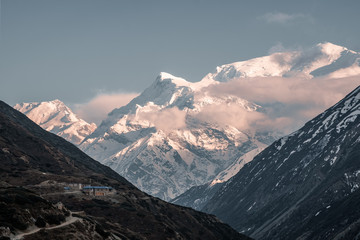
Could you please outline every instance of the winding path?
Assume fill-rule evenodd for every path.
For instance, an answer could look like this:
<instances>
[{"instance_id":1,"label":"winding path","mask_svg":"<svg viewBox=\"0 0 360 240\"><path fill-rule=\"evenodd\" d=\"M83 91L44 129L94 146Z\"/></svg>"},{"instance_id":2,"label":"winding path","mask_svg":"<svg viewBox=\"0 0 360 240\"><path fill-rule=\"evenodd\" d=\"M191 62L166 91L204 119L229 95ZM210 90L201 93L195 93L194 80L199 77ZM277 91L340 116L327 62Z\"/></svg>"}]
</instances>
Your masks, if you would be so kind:
<instances>
[{"instance_id":1,"label":"winding path","mask_svg":"<svg viewBox=\"0 0 360 240\"><path fill-rule=\"evenodd\" d=\"M33 234L43 229L49 230L63 227L71 224L77 221L81 221L83 219L76 217L72 216L72 212L70 216L66 218L66 221L58 225L49 227L39 228L35 226L35 228L28 232L25 232L18 234L11 238L11 239L16 240L21 240L24 236Z\"/></svg>"}]
</instances>

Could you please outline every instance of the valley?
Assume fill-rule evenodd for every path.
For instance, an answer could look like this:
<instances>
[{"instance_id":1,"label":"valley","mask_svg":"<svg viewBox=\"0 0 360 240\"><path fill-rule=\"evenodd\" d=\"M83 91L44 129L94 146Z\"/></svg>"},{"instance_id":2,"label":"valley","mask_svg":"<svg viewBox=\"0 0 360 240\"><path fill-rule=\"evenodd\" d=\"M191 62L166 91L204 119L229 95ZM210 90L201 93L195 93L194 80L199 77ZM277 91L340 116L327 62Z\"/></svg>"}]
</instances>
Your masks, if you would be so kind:
<instances>
[{"instance_id":1,"label":"valley","mask_svg":"<svg viewBox=\"0 0 360 240\"><path fill-rule=\"evenodd\" d=\"M360 21L360 1L305 0L301 1L185 1L17 0L0 0L0 240L360 240L360 31L356 30Z\"/></svg>"}]
</instances>

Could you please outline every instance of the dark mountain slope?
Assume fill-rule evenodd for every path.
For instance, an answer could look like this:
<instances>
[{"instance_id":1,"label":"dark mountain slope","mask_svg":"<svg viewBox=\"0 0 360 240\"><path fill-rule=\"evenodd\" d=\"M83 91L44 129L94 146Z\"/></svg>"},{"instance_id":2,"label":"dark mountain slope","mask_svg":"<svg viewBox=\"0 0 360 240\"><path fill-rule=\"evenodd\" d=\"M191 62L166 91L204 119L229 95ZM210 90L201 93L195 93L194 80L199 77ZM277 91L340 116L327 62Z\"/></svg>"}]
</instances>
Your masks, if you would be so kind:
<instances>
[{"instance_id":1,"label":"dark mountain slope","mask_svg":"<svg viewBox=\"0 0 360 240\"><path fill-rule=\"evenodd\" d=\"M15 202L6 198L0 198L0 205L6 209L12 207L15 219L25 219L21 228L2 218L0 229L4 230L1 234L5 237L14 236L31 227L37 226L35 223L37 218L45 219L44 214L47 208L53 209L55 203L61 201L69 211L80 211L81 215L76 215L79 220L60 228L45 228L38 232L26 236L25 239L66 239L70 236L76 239L114 239L118 238L125 239L247 239L213 216L198 212L191 209L176 206L152 197L140 191L112 170L100 164L63 139L42 129L23 115L4 103L0 101L0 183L2 192L7 192L11 195L16 195L18 191L16 187L23 186L25 193L19 195L29 196L23 201L34 201L29 205L10 205ZM104 197L86 196L80 191L65 192L63 186L71 185L70 183L112 186L116 193ZM65 216L54 210L54 215L59 215L58 221L64 223ZM84 231L82 236L71 235L82 230ZM45 220L45 225L56 224ZM31 215L23 215L29 211Z\"/></svg>"},{"instance_id":2,"label":"dark mountain slope","mask_svg":"<svg viewBox=\"0 0 360 240\"><path fill-rule=\"evenodd\" d=\"M46 171L68 175L70 176L76 174L87 176L95 174L103 174L110 178L118 180L120 182L132 186L129 182L109 168L92 159L80 150L74 145L66 141L62 138L43 130L35 123L27 118L26 116L10 107L5 103L0 100L0 138L7 144L11 144L12 152L17 152L17 154L25 152L35 156L28 159L28 164L18 162L19 165L30 167L30 169L36 168L40 171ZM57 161L49 163L47 159L51 156L53 156L52 160L57 158ZM8 167L8 164L1 160L2 167Z\"/></svg>"},{"instance_id":3,"label":"dark mountain slope","mask_svg":"<svg viewBox=\"0 0 360 240\"><path fill-rule=\"evenodd\" d=\"M304 127L290 135L275 142L254 158L252 162L246 165L220 189L202 210L213 213L236 229L257 239L331 239L345 231L351 226L357 226L360 219L359 207L360 203L359 192L360 178L360 86L337 104L307 123Z\"/></svg>"}]
</instances>

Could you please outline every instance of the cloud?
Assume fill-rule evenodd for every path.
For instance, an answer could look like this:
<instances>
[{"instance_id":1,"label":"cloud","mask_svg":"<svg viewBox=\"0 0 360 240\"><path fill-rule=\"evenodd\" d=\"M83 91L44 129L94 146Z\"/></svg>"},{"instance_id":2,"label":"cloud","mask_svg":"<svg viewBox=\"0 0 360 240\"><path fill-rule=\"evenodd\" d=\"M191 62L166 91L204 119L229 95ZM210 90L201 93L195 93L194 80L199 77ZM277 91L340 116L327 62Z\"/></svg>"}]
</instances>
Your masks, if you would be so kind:
<instances>
[{"instance_id":1,"label":"cloud","mask_svg":"<svg viewBox=\"0 0 360 240\"><path fill-rule=\"evenodd\" d=\"M136 121L146 122L160 130L168 132L186 127L187 120L194 118L203 122L213 123L223 127L228 125L233 126L242 131L252 134L259 131L272 132L276 131L281 134L287 134L300 128L303 124L333 105L355 88L360 85L360 75L352 77L335 78L331 77L319 77L310 79L305 77L266 77L244 78L235 79L231 81L213 85L203 88L201 92L196 93L195 99L203 97L204 94L219 99L227 99L231 96L247 100L261 106L257 111L246 111L242 105L235 101L222 101L204 106L200 112L194 111L182 111L175 107L160 110L158 105L148 111L140 111L131 117ZM90 122L98 123L105 118L107 113L126 104L139 94L136 93L116 93L112 94L100 94L85 104L78 104L75 111L79 116Z\"/></svg>"},{"instance_id":2,"label":"cloud","mask_svg":"<svg viewBox=\"0 0 360 240\"><path fill-rule=\"evenodd\" d=\"M137 120L144 121L144 120L149 122L154 125L156 129L161 130L165 132L171 132L169 131L180 129L185 127L186 125L185 121L187 112L179 110L176 106L171 108L166 108L159 111L140 112L137 116L134 116Z\"/></svg>"},{"instance_id":3,"label":"cloud","mask_svg":"<svg viewBox=\"0 0 360 240\"><path fill-rule=\"evenodd\" d=\"M292 22L299 21L312 21L312 17L310 16L299 13L293 14L289 14L280 12L277 12L273 13L267 13L259 18L263 20L264 20L268 23L285 24L294 23Z\"/></svg>"},{"instance_id":4,"label":"cloud","mask_svg":"<svg viewBox=\"0 0 360 240\"><path fill-rule=\"evenodd\" d=\"M131 100L139 95L138 93L101 93L89 101L85 103L81 104L76 104L74 110L75 113L80 117L89 122L94 122L98 124L106 117L108 113L114 109L125 105L131 101Z\"/></svg>"},{"instance_id":5,"label":"cloud","mask_svg":"<svg viewBox=\"0 0 360 240\"><path fill-rule=\"evenodd\" d=\"M245 131L253 127L256 122L264 118L265 118L264 114L260 112L254 111L248 111L238 105L232 104L223 104L219 105L209 105L204 107L201 112L195 114L192 116L201 121L206 122L214 123L223 127L229 125L237 128L237 129Z\"/></svg>"},{"instance_id":6,"label":"cloud","mask_svg":"<svg viewBox=\"0 0 360 240\"><path fill-rule=\"evenodd\" d=\"M220 124L227 124L235 126L240 130L254 129L257 131L277 131L286 134L299 128L307 121L319 114L336 103L351 91L360 85L360 75L355 77L340 78L336 79L328 77L308 79L309 78L293 77L286 78L280 77L271 77L243 78L211 86L204 90L210 95L219 97L226 96L236 96L258 104L263 107L257 112L248 112L243 110L241 106L229 106L227 103L220 106L206 108L203 113L197 115L200 119L214 122Z\"/></svg>"},{"instance_id":7,"label":"cloud","mask_svg":"<svg viewBox=\"0 0 360 240\"><path fill-rule=\"evenodd\" d=\"M281 42L279 42L277 43L268 50L268 53L271 54L281 52L286 52L287 50L283 45Z\"/></svg>"}]
</instances>

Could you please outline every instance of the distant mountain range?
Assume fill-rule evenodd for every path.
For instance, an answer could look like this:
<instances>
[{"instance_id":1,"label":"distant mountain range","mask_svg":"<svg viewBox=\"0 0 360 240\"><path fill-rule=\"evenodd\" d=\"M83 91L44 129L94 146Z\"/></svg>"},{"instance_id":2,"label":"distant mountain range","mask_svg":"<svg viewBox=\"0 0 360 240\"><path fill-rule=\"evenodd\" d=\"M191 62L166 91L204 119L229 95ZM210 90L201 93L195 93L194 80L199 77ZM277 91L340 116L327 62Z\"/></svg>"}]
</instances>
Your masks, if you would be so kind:
<instances>
[{"instance_id":1,"label":"distant mountain range","mask_svg":"<svg viewBox=\"0 0 360 240\"><path fill-rule=\"evenodd\" d=\"M76 147L62 138L44 130L25 116L0 100L0 230L0 239L7 239L153 239L250 239L217 220L216 216L205 214L191 209L170 204L141 192L129 182L108 167L101 164L91 158ZM96 196L86 195L73 187L69 192L64 186L80 185L109 186L116 192L108 196Z\"/></svg>"},{"instance_id":2,"label":"distant mountain range","mask_svg":"<svg viewBox=\"0 0 360 240\"><path fill-rule=\"evenodd\" d=\"M360 86L338 103L307 123L299 130L274 142L240 170L235 176L222 185L204 205L203 210L216 215L239 231L258 239L358 239L360 230L360 212L359 208L360 200Z\"/></svg>"},{"instance_id":3,"label":"distant mountain range","mask_svg":"<svg viewBox=\"0 0 360 240\"><path fill-rule=\"evenodd\" d=\"M95 159L115 170L143 191L166 200L173 199L192 187L204 185L212 186L216 183L224 182L239 171L244 163L252 161L252 156L284 134L275 129L255 129L251 127L244 129L237 126L243 115L255 116L275 112L277 106L263 106L235 95L227 94L217 94L209 88L215 89L223 84L240 78L269 77L301 77L307 79L322 77L332 79L360 74L360 54L342 47L329 43L323 43L305 51L294 51L275 53L267 56L220 66L212 73L207 74L201 81L193 83L166 73L161 73L152 85L127 105L112 111L93 132L89 131L75 142L61 130L56 133L75 143L82 142L77 146ZM46 119L38 121L35 116L41 116L40 112L45 111L44 116L50 116L45 108L32 116L25 106L37 104L22 104L18 109L39 124L52 122ZM46 129L56 131L63 123L56 121L55 123L41 125ZM222 123L216 120L230 118L226 111L237 114L238 120ZM225 113L218 115L215 110L224 109ZM76 127L71 135L79 135Z\"/></svg>"}]
</instances>

